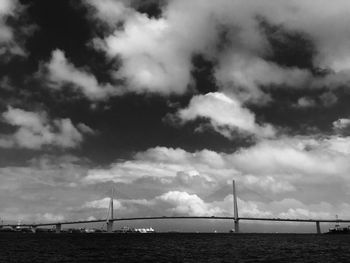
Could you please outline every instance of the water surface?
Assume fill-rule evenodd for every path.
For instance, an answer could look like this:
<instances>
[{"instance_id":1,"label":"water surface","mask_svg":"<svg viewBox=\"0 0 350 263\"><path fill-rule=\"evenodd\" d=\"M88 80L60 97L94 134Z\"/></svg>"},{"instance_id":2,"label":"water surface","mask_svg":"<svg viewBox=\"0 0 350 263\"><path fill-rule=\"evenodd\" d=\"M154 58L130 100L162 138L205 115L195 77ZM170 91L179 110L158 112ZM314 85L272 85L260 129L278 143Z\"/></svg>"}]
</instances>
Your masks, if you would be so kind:
<instances>
[{"instance_id":1,"label":"water surface","mask_svg":"<svg viewBox=\"0 0 350 263\"><path fill-rule=\"evenodd\" d=\"M122 262L350 262L350 235L322 235L300 234L178 234L174 233L168 234L163 233L153 234L34 234L0 233L0 263L14 262L18 263L31 262Z\"/></svg>"}]
</instances>

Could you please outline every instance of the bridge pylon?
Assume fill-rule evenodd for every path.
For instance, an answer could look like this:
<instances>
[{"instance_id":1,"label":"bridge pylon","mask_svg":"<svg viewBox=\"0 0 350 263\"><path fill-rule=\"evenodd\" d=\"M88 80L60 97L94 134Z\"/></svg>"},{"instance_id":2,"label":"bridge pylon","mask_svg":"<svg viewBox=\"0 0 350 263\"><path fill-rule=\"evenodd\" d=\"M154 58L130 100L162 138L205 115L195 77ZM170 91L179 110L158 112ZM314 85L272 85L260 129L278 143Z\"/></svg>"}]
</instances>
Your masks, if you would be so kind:
<instances>
[{"instance_id":1,"label":"bridge pylon","mask_svg":"<svg viewBox=\"0 0 350 263\"><path fill-rule=\"evenodd\" d=\"M239 233L239 222L238 209L237 198L237 194L235 184L235 180L232 181L233 191L233 202L234 218L234 227L235 233Z\"/></svg>"},{"instance_id":2,"label":"bridge pylon","mask_svg":"<svg viewBox=\"0 0 350 263\"><path fill-rule=\"evenodd\" d=\"M317 234L321 234L320 221L316 221L316 230Z\"/></svg>"},{"instance_id":3,"label":"bridge pylon","mask_svg":"<svg viewBox=\"0 0 350 263\"><path fill-rule=\"evenodd\" d=\"M113 231L113 226L114 220L113 222L114 216L114 207L113 203L114 193L114 188L112 188L112 193L110 199L108 211L106 222L107 224L107 233L112 233Z\"/></svg>"}]
</instances>

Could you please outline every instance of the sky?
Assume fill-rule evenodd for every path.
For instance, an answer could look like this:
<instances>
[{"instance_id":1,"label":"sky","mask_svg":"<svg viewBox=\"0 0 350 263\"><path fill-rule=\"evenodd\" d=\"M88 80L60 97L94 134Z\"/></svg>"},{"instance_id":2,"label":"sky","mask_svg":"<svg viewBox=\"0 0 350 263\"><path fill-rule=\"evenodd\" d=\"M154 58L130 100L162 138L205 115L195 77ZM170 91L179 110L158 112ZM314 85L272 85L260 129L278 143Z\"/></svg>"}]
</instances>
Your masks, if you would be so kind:
<instances>
[{"instance_id":1,"label":"sky","mask_svg":"<svg viewBox=\"0 0 350 263\"><path fill-rule=\"evenodd\" d=\"M0 0L0 218L5 221L40 222L102 218L106 217L111 189L116 189L114 204L116 217L155 216L232 216L232 179L237 183L239 216L295 218L350 218L350 89L350 27L350 2L346 0L215 0L95 0L55 0ZM153 222L153 227L171 228L170 224ZM181 229L186 227L177 222L176 227ZM205 223L192 223L194 228Z\"/></svg>"}]
</instances>

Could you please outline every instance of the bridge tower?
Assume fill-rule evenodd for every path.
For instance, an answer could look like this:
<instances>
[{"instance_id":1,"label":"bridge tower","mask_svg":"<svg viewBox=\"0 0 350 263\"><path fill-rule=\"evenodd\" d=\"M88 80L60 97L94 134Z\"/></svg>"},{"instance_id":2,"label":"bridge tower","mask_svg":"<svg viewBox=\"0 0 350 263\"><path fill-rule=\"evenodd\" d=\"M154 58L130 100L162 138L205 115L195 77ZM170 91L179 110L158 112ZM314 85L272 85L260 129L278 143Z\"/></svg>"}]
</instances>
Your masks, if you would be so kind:
<instances>
[{"instance_id":1,"label":"bridge tower","mask_svg":"<svg viewBox=\"0 0 350 263\"><path fill-rule=\"evenodd\" d=\"M235 233L239 233L239 222L238 209L237 198L237 194L235 186L235 181L234 179L232 183L233 187L233 201L234 217L234 227Z\"/></svg>"},{"instance_id":2,"label":"bridge tower","mask_svg":"<svg viewBox=\"0 0 350 263\"><path fill-rule=\"evenodd\" d=\"M112 188L112 193L110 199L108 211L106 223L107 223L107 231L108 233L112 233L113 231L114 208L113 203L114 192L114 188Z\"/></svg>"}]
</instances>

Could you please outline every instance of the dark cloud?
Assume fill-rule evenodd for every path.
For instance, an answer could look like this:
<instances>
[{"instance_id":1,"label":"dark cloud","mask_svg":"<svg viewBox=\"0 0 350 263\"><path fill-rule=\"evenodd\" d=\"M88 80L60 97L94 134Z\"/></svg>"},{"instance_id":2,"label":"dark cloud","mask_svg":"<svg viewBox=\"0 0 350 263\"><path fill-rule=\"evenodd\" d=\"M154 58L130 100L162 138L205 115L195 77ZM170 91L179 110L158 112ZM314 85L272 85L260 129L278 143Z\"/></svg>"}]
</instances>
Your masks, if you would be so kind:
<instances>
[{"instance_id":1,"label":"dark cloud","mask_svg":"<svg viewBox=\"0 0 350 263\"><path fill-rule=\"evenodd\" d=\"M144 1L140 0L131 0L132 6L136 7L135 8L138 12L147 14L149 17L156 18L160 18L162 14L162 9L166 4L169 1L167 0L148 0Z\"/></svg>"},{"instance_id":2,"label":"dark cloud","mask_svg":"<svg viewBox=\"0 0 350 263\"><path fill-rule=\"evenodd\" d=\"M194 55L192 59L193 68L192 73L191 71L194 80L194 84L195 88L199 93L204 94L208 93L209 92L213 92L218 91L218 87L215 81L214 72L215 66L215 62L212 61L208 59L206 59L204 55Z\"/></svg>"},{"instance_id":3,"label":"dark cloud","mask_svg":"<svg viewBox=\"0 0 350 263\"><path fill-rule=\"evenodd\" d=\"M294 67L311 70L311 71L315 69L313 63L317 50L309 36L301 31L291 31L285 28L281 25L274 25L270 23L261 17L260 22L260 26L268 41L271 46L271 54L267 55L267 59L271 60L282 66L290 67Z\"/></svg>"},{"instance_id":4,"label":"dark cloud","mask_svg":"<svg viewBox=\"0 0 350 263\"><path fill-rule=\"evenodd\" d=\"M336 104L338 100L337 96L334 93L330 92L326 92L319 96L320 100L325 107L330 107Z\"/></svg>"}]
</instances>

